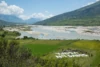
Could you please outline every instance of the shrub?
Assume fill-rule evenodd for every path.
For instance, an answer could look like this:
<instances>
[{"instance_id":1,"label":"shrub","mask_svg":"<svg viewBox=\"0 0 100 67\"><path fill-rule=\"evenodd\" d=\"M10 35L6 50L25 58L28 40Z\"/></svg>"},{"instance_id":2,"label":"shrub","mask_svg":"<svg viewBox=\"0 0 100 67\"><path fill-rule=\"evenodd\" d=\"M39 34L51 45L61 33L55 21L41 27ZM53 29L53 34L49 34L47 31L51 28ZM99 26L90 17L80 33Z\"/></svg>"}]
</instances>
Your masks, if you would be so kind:
<instances>
[{"instance_id":1,"label":"shrub","mask_svg":"<svg viewBox=\"0 0 100 67\"><path fill-rule=\"evenodd\" d=\"M0 40L0 67L28 67L27 65L30 63L28 61L30 59L31 56L31 53L29 49L22 48L19 46L19 43L17 41L11 41L9 42L9 41L4 39L3 40ZM29 67L31 67L31 65ZM33 64L32 64L33 65Z\"/></svg>"}]
</instances>

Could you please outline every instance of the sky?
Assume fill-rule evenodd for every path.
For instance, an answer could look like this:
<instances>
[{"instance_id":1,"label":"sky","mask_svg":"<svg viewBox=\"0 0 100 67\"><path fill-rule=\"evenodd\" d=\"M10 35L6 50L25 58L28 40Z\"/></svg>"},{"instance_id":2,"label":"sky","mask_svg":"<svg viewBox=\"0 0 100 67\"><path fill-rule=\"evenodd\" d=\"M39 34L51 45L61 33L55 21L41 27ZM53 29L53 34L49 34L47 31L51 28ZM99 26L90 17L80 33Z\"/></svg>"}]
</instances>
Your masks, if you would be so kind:
<instances>
[{"instance_id":1,"label":"sky","mask_svg":"<svg viewBox=\"0 0 100 67\"><path fill-rule=\"evenodd\" d=\"M75 10L80 8L94 3L100 0L0 0L0 14L14 15L17 16L22 19L25 20L32 18L42 19L43 20L54 16L57 15L67 12Z\"/></svg>"}]
</instances>

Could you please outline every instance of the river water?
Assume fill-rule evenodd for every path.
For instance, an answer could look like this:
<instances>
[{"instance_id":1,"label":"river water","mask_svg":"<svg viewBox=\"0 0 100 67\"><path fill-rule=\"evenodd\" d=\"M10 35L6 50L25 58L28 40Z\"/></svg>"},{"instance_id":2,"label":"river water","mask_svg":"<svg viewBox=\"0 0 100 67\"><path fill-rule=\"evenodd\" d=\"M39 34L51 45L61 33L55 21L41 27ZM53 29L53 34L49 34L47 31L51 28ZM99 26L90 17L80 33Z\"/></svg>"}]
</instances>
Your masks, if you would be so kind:
<instances>
[{"instance_id":1,"label":"river water","mask_svg":"<svg viewBox=\"0 0 100 67\"><path fill-rule=\"evenodd\" d=\"M52 26L33 26L31 27L32 31L20 31L21 35L20 37L26 36L40 39L61 39L62 40L67 39L65 40L72 39L82 39L95 40L100 40L100 35L98 34L99 35L85 34L79 33L81 30L82 28L82 31L84 27L78 27L79 31L79 32L75 31L77 30L77 27L67 27L63 26L65 27L59 26L58 27ZM96 28L89 28L94 30L93 31L98 29ZM88 30L87 26L84 30ZM99 32L99 29L98 30Z\"/></svg>"}]
</instances>

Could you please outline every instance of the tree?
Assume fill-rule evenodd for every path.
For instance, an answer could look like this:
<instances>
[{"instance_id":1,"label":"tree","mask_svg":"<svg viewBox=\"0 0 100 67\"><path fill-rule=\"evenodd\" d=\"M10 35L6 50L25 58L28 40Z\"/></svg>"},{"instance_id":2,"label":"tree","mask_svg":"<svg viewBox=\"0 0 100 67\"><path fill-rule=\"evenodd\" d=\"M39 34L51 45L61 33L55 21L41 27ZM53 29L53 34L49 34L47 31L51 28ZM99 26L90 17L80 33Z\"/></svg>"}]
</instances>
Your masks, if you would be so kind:
<instances>
[{"instance_id":1,"label":"tree","mask_svg":"<svg viewBox=\"0 0 100 67\"><path fill-rule=\"evenodd\" d=\"M22 48L20 47L18 42L16 41L10 41L3 39L4 40L0 40L0 67L31 67L33 64L31 64L28 62L30 59L32 55L31 54L30 50L28 49ZM31 59L31 61L32 61L32 60ZM29 65L30 66L28 66L28 65Z\"/></svg>"},{"instance_id":2,"label":"tree","mask_svg":"<svg viewBox=\"0 0 100 67\"><path fill-rule=\"evenodd\" d=\"M7 35L4 34L2 34L1 37L3 38Z\"/></svg>"},{"instance_id":3,"label":"tree","mask_svg":"<svg viewBox=\"0 0 100 67\"><path fill-rule=\"evenodd\" d=\"M26 36L24 36L23 39L28 39L28 37Z\"/></svg>"}]
</instances>

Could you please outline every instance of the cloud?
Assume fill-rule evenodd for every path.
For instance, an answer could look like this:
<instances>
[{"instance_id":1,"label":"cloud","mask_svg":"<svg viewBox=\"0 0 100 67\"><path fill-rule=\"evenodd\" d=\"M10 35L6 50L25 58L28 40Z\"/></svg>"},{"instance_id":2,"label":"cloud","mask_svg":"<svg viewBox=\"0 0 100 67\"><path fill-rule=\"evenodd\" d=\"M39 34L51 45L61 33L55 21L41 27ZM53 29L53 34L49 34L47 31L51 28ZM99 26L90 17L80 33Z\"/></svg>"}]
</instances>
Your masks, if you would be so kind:
<instances>
[{"instance_id":1,"label":"cloud","mask_svg":"<svg viewBox=\"0 0 100 67\"><path fill-rule=\"evenodd\" d=\"M27 20L31 18L30 16L27 16L23 14L21 15L18 16L18 17L24 20Z\"/></svg>"},{"instance_id":2,"label":"cloud","mask_svg":"<svg viewBox=\"0 0 100 67\"><path fill-rule=\"evenodd\" d=\"M13 15L17 16L22 19L25 20L32 18L35 18L43 20L49 18L53 16L53 14L52 14L48 11L44 11L44 13L40 12L41 13L34 13L30 15L28 15L28 16L24 14L24 9L18 6L14 5L8 5L5 1L1 1L0 6L0 14Z\"/></svg>"},{"instance_id":3,"label":"cloud","mask_svg":"<svg viewBox=\"0 0 100 67\"><path fill-rule=\"evenodd\" d=\"M0 6L0 14L15 15L18 15L23 14L24 11L25 10L15 5L8 5L5 1L1 1Z\"/></svg>"},{"instance_id":4,"label":"cloud","mask_svg":"<svg viewBox=\"0 0 100 67\"><path fill-rule=\"evenodd\" d=\"M93 4L98 1L100 1L100 0L95 0L97 1L86 3L88 4L81 6L83 7Z\"/></svg>"},{"instance_id":5,"label":"cloud","mask_svg":"<svg viewBox=\"0 0 100 67\"><path fill-rule=\"evenodd\" d=\"M90 5L94 3L96 2L90 2L86 5Z\"/></svg>"},{"instance_id":6,"label":"cloud","mask_svg":"<svg viewBox=\"0 0 100 67\"><path fill-rule=\"evenodd\" d=\"M43 20L54 16L53 14L49 14L41 13L33 13L33 14L28 16L24 15L19 15L19 18L23 18L21 19L25 20L32 18L35 18Z\"/></svg>"},{"instance_id":7,"label":"cloud","mask_svg":"<svg viewBox=\"0 0 100 67\"><path fill-rule=\"evenodd\" d=\"M98 1L100 1L100 0L96 0L95 2L91 2L86 5L90 5Z\"/></svg>"},{"instance_id":8,"label":"cloud","mask_svg":"<svg viewBox=\"0 0 100 67\"><path fill-rule=\"evenodd\" d=\"M100 0L96 0L96 1L100 1Z\"/></svg>"},{"instance_id":9,"label":"cloud","mask_svg":"<svg viewBox=\"0 0 100 67\"><path fill-rule=\"evenodd\" d=\"M45 11L45 13L49 13L49 11Z\"/></svg>"},{"instance_id":10,"label":"cloud","mask_svg":"<svg viewBox=\"0 0 100 67\"><path fill-rule=\"evenodd\" d=\"M33 12L32 17L37 18L39 18L43 20L54 16L53 14L49 14L39 13L34 13Z\"/></svg>"},{"instance_id":11,"label":"cloud","mask_svg":"<svg viewBox=\"0 0 100 67\"><path fill-rule=\"evenodd\" d=\"M34 13L30 15L27 16L22 14L23 15L19 15L19 18L23 18L21 19L26 20L31 18L35 18L43 20L54 16L53 14L52 14L48 11L44 11L44 13L40 12L41 13Z\"/></svg>"}]
</instances>

